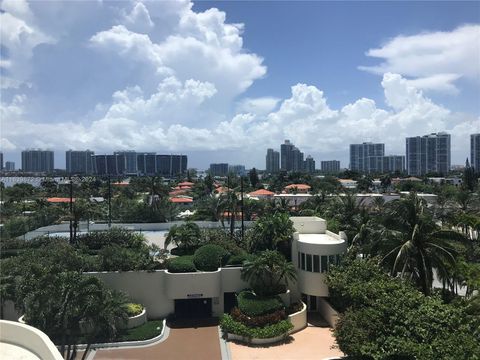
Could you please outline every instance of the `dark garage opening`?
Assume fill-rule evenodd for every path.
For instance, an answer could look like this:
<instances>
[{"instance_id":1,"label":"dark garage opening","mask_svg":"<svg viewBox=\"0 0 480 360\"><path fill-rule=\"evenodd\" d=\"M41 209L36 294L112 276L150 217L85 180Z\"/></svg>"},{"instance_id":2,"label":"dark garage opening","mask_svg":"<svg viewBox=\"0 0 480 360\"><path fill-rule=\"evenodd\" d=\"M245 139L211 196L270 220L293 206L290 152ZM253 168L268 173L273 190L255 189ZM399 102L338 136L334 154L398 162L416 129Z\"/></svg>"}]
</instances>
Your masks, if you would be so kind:
<instances>
[{"instance_id":1,"label":"dark garage opening","mask_svg":"<svg viewBox=\"0 0 480 360\"><path fill-rule=\"evenodd\" d=\"M178 318L206 318L212 316L212 298L199 298L197 299L175 299L175 316Z\"/></svg>"},{"instance_id":2,"label":"dark garage opening","mask_svg":"<svg viewBox=\"0 0 480 360\"><path fill-rule=\"evenodd\" d=\"M224 295L224 313L228 313L229 314L233 308L237 306L236 292L225 292Z\"/></svg>"}]
</instances>

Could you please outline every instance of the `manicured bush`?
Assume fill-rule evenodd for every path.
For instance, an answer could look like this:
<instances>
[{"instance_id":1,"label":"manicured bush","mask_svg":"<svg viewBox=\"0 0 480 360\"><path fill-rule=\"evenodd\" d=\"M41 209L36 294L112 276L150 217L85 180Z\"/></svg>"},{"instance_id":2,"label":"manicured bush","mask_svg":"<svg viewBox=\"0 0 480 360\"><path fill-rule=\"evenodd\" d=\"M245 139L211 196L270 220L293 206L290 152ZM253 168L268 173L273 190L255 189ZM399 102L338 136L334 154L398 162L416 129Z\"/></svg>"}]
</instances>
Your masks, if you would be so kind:
<instances>
[{"instance_id":1,"label":"manicured bush","mask_svg":"<svg viewBox=\"0 0 480 360\"><path fill-rule=\"evenodd\" d=\"M287 317L286 313L284 309L278 310L272 313L264 315L250 317L241 312L239 308L235 307L231 312L232 318L236 321L238 321L250 327L262 327L274 324L286 319Z\"/></svg>"},{"instance_id":2,"label":"manicured bush","mask_svg":"<svg viewBox=\"0 0 480 360\"><path fill-rule=\"evenodd\" d=\"M249 338L257 338L262 339L271 338L284 335L287 336L289 331L294 327L288 320L283 320L274 324L263 327L249 327L242 323L233 319L231 315L225 314L222 318L220 325L223 331L225 332L242 336Z\"/></svg>"},{"instance_id":3,"label":"manicured bush","mask_svg":"<svg viewBox=\"0 0 480 360\"><path fill-rule=\"evenodd\" d=\"M229 256L228 252L220 246L212 244L208 244L199 248L195 253L193 257L193 262L199 271L216 271L220 267L226 264Z\"/></svg>"},{"instance_id":4,"label":"manicured bush","mask_svg":"<svg viewBox=\"0 0 480 360\"><path fill-rule=\"evenodd\" d=\"M142 313L143 309L143 307L141 304L133 303L126 303L125 305L127 312L128 316L131 317L136 316Z\"/></svg>"},{"instance_id":5,"label":"manicured bush","mask_svg":"<svg viewBox=\"0 0 480 360\"><path fill-rule=\"evenodd\" d=\"M167 263L167 270L172 273L179 273L196 272L196 268L193 262L193 256L180 256L182 257L173 258L169 259Z\"/></svg>"},{"instance_id":6,"label":"manicured bush","mask_svg":"<svg viewBox=\"0 0 480 360\"><path fill-rule=\"evenodd\" d=\"M243 265L244 262L248 260L252 260L253 256L249 254L245 253L241 253L241 254L236 255L232 255L229 259L228 258L227 265L239 265L239 266Z\"/></svg>"},{"instance_id":7,"label":"manicured bush","mask_svg":"<svg viewBox=\"0 0 480 360\"><path fill-rule=\"evenodd\" d=\"M272 297L260 297L256 296L253 292L249 291L243 291L237 296L238 306L242 313L248 316L258 316L267 314L272 313L278 310L284 309L284 304L278 296Z\"/></svg>"},{"instance_id":8,"label":"manicured bush","mask_svg":"<svg viewBox=\"0 0 480 360\"><path fill-rule=\"evenodd\" d=\"M197 247L183 248L185 247L176 247L172 249L171 248L170 253L171 255L180 256L189 255L193 255L197 249Z\"/></svg>"}]
</instances>

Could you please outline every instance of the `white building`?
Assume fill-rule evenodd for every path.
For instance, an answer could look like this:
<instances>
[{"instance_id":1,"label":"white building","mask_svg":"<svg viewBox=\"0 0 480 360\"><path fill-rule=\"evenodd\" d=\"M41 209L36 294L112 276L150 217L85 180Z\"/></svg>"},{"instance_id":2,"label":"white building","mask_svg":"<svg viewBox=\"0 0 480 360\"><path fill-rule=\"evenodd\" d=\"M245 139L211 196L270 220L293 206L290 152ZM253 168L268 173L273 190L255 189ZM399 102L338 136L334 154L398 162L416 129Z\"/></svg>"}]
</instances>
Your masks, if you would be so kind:
<instances>
[{"instance_id":1,"label":"white building","mask_svg":"<svg viewBox=\"0 0 480 360\"><path fill-rule=\"evenodd\" d=\"M135 302L142 303L147 309L148 316L152 318L163 318L173 313L179 316L219 316L231 309L235 303L235 294L250 286L241 279L241 267L225 267L213 272L171 273L167 270L160 270L152 272L142 271L89 273L102 279L109 287L126 292ZM318 306L321 302L320 297L328 297L328 289L325 283L326 274L330 266L337 263L347 248L347 242L344 233L334 234L326 229L326 221L317 217L291 217L295 230L292 243L292 260L297 272L297 282L288 286L290 290L289 294L283 297L286 304L302 299L311 311L318 310Z\"/></svg>"}]
</instances>

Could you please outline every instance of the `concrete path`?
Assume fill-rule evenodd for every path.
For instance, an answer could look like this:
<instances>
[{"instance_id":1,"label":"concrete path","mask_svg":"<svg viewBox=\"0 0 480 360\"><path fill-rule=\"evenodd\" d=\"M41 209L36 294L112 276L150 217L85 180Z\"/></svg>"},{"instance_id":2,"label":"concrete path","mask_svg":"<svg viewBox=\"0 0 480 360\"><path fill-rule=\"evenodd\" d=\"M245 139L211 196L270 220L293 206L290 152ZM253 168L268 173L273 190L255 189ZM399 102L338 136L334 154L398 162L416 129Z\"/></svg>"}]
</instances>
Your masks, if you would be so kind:
<instances>
[{"instance_id":1,"label":"concrete path","mask_svg":"<svg viewBox=\"0 0 480 360\"><path fill-rule=\"evenodd\" d=\"M318 313L309 313L307 328L291 335L288 340L284 343L275 344L266 346L247 346L244 344L233 342L228 342L230 349L232 360L268 360L272 359L279 360L319 360L334 357L340 357L344 354L337 348L335 348L336 343L330 329L326 323Z\"/></svg>"},{"instance_id":2,"label":"concrete path","mask_svg":"<svg viewBox=\"0 0 480 360\"><path fill-rule=\"evenodd\" d=\"M97 351L93 359L98 360L114 359L117 360L152 360L156 359L167 360L222 360L218 330L218 322L210 322L208 323L198 323L194 324L190 323L179 324L178 326L174 324L170 324L170 332L168 338L163 342L149 346L133 348L115 349L102 349Z\"/></svg>"}]
</instances>

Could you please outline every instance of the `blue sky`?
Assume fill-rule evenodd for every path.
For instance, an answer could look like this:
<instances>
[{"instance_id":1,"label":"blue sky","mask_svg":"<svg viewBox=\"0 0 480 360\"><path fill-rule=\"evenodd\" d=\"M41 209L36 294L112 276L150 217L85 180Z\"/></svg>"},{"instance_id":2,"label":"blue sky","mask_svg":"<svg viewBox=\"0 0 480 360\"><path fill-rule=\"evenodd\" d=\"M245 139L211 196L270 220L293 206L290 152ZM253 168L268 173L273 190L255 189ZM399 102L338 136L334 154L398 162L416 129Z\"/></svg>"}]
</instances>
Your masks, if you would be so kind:
<instances>
[{"instance_id":1,"label":"blue sky","mask_svg":"<svg viewBox=\"0 0 480 360\"><path fill-rule=\"evenodd\" d=\"M2 95L0 105L2 150L7 160L19 161L19 151L30 146L56 150L56 167L64 168L64 150L90 148L100 154L122 149L188 154L191 167L206 168L210 162L225 161L263 168L266 147L278 148L283 139L291 139L301 150L318 160L338 159L348 167L348 144L366 141L385 141L387 153L404 154L405 136L423 135L430 132L447 131L452 134L452 163L462 163L468 154L468 134L480 131L480 2L276 2L224 1L220 2L150 1L27 2L22 0L3 0L0 4L2 21L1 52Z\"/></svg>"}]
</instances>

